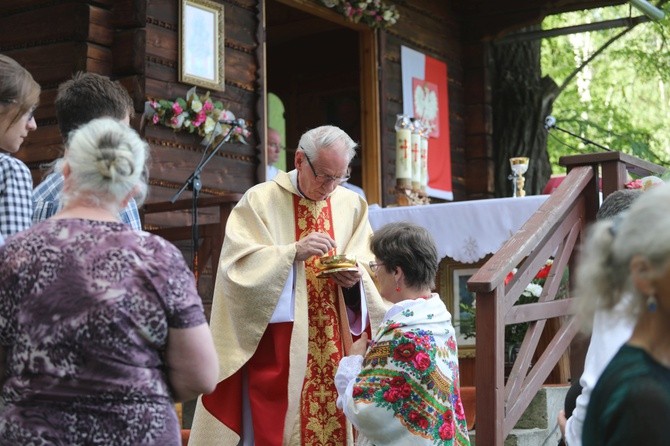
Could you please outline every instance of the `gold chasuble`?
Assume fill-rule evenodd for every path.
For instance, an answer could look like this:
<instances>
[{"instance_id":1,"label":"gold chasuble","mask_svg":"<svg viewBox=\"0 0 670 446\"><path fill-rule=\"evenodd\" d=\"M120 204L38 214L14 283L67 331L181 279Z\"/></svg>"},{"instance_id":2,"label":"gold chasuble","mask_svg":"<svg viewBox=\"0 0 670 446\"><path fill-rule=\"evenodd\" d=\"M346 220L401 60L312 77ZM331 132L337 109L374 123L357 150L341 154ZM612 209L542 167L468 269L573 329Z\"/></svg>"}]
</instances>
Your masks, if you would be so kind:
<instances>
[{"instance_id":1,"label":"gold chasuble","mask_svg":"<svg viewBox=\"0 0 670 446\"><path fill-rule=\"evenodd\" d=\"M315 264L318 257L314 256L305 261L305 271L307 284L309 333L308 338L308 358L304 384L301 396L301 428L303 445L345 445L347 441L346 419L342 411L336 408L337 393L334 383L335 372L344 352L337 309L337 286L332 281L315 278L318 271ZM312 232L324 232L334 239L334 234L330 199L316 202L294 196L294 201L296 228L296 240L300 240Z\"/></svg>"}]
</instances>

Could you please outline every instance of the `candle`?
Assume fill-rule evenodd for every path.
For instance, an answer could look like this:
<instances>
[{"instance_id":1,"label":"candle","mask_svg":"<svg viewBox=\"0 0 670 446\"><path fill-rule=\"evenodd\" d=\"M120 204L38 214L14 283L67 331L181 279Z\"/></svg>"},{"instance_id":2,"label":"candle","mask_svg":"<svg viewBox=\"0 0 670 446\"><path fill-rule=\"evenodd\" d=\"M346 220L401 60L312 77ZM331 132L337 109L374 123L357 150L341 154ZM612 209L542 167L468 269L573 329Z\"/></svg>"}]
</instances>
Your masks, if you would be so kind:
<instances>
[{"instance_id":1,"label":"candle","mask_svg":"<svg viewBox=\"0 0 670 446\"><path fill-rule=\"evenodd\" d=\"M411 147L412 169L412 188L415 192L420 190L421 179L422 173L421 158L420 154L421 150L421 135L423 128L421 121L414 118L413 123L411 137Z\"/></svg>"},{"instance_id":2,"label":"candle","mask_svg":"<svg viewBox=\"0 0 670 446\"><path fill-rule=\"evenodd\" d=\"M424 127L424 130L421 136L421 148L420 153L422 170L420 187L421 191L426 192L428 183L428 168L427 164L428 144L428 129Z\"/></svg>"},{"instance_id":3,"label":"candle","mask_svg":"<svg viewBox=\"0 0 670 446\"><path fill-rule=\"evenodd\" d=\"M395 127L396 133L396 181L398 186L402 188L410 188L412 179L411 160L411 131L409 118L404 115L397 115L397 119Z\"/></svg>"}]
</instances>

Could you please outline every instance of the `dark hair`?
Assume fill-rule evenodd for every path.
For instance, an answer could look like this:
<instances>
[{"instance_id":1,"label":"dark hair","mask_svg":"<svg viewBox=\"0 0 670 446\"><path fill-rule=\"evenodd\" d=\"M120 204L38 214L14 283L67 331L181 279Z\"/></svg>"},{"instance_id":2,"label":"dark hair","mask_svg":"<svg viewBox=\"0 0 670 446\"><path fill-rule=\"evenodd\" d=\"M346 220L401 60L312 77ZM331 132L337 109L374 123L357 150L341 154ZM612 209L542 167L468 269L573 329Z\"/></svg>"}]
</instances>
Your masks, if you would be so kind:
<instances>
[{"instance_id":1,"label":"dark hair","mask_svg":"<svg viewBox=\"0 0 670 446\"><path fill-rule=\"evenodd\" d=\"M8 121L4 131L16 122L24 115L38 105L41 90L40 85L36 82L28 71L13 59L0 53L0 114L14 112L13 116Z\"/></svg>"},{"instance_id":2,"label":"dark hair","mask_svg":"<svg viewBox=\"0 0 670 446\"><path fill-rule=\"evenodd\" d=\"M635 199L636 199L641 195L642 191L641 189L622 189L613 192L604 199L603 202L596 215L596 219L600 220L614 217L618 215L629 208Z\"/></svg>"},{"instance_id":3,"label":"dark hair","mask_svg":"<svg viewBox=\"0 0 670 446\"><path fill-rule=\"evenodd\" d=\"M387 271L392 271L397 267L402 268L405 276L405 282L408 287L420 288L427 287L433 289L435 285L435 279L438 267L438 256L434 240L431 235L424 227L409 222L399 222L385 225L375 232L370 241L370 248L373 253Z\"/></svg>"},{"instance_id":4,"label":"dark hair","mask_svg":"<svg viewBox=\"0 0 670 446\"><path fill-rule=\"evenodd\" d=\"M134 109L132 99L126 90L117 82L113 81L107 77L94 73L78 72L69 80L59 85L55 104L58 123L62 138L67 141L72 131L94 119L108 117L118 120L124 119L127 115L134 116Z\"/></svg>"}]
</instances>

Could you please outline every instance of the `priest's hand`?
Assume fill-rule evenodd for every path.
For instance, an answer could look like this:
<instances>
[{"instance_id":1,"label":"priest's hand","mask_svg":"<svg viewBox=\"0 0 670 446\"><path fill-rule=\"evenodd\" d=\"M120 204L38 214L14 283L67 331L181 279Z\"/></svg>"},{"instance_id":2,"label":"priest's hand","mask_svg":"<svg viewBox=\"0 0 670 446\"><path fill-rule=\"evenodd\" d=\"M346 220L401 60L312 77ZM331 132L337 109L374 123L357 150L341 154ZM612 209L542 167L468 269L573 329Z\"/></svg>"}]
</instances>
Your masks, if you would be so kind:
<instances>
[{"instance_id":1,"label":"priest's hand","mask_svg":"<svg viewBox=\"0 0 670 446\"><path fill-rule=\"evenodd\" d=\"M327 234L320 232L312 232L302 239L296 242L296 250L295 261L303 261L314 255L323 256L331 250L336 248L336 242Z\"/></svg>"},{"instance_id":2,"label":"priest's hand","mask_svg":"<svg viewBox=\"0 0 670 446\"><path fill-rule=\"evenodd\" d=\"M359 283L362 277L362 273L358 265L356 271L343 271L331 274L332 280L339 286L345 288L350 288Z\"/></svg>"}]
</instances>

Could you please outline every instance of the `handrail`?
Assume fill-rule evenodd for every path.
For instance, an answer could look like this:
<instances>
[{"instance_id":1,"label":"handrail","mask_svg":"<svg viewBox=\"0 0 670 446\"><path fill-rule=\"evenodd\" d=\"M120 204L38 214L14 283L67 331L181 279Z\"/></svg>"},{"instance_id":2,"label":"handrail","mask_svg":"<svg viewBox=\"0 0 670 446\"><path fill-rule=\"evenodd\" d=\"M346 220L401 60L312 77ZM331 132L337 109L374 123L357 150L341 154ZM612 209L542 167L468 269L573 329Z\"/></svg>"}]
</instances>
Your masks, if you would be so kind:
<instances>
[{"instance_id":1,"label":"handrail","mask_svg":"<svg viewBox=\"0 0 670 446\"><path fill-rule=\"evenodd\" d=\"M216 271L216 262L218 262L225 232L225 226L229 215L233 208L242 197L240 193L228 193L218 196L198 198L198 209L212 207L218 208L217 223L199 224L199 239L204 241L198 247L198 258L203 259L193 271L197 281L204 270L208 259L211 259L212 270L215 277ZM191 210L193 204L191 199L184 199L173 202L157 202L144 204L140 210L144 224L146 214L168 213ZM169 224L167 217L164 223L159 227L150 226L147 230L163 237L172 242L188 240L192 234L190 226Z\"/></svg>"},{"instance_id":2,"label":"handrail","mask_svg":"<svg viewBox=\"0 0 670 446\"><path fill-rule=\"evenodd\" d=\"M576 169L569 175L521 228L468 280L468 290L475 292L491 292L501 284L509 272L514 268L535 249L545 237L553 231L560 217L566 215L573 206L577 198L585 188L594 175L592 169L584 166Z\"/></svg>"},{"instance_id":3,"label":"handrail","mask_svg":"<svg viewBox=\"0 0 670 446\"><path fill-rule=\"evenodd\" d=\"M640 176L665 173L665 168L623 153L607 152L595 154L578 155L561 158L559 162L569 169L566 178L536 212L468 281L468 290L476 292L476 343L477 353L475 365L476 403L476 442L483 445L501 446L535 395L556 365L565 365L565 353L578 330L578 323L573 314L573 297L555 300L563 273L567 266L574 267L575 251L588 223L594 220L600 201L598 186L602 174L602 198L625 186L629 171ZM529 326L507 381L504 376L505 325L529 321ZM515 305L523 291L550 256L554 261L537 303ZM545 326L550 322L554 323L552 337L543 348L537 351ZM519 268L509 283L504 282L514 268Z\"/></svg>"}]
</instances>

